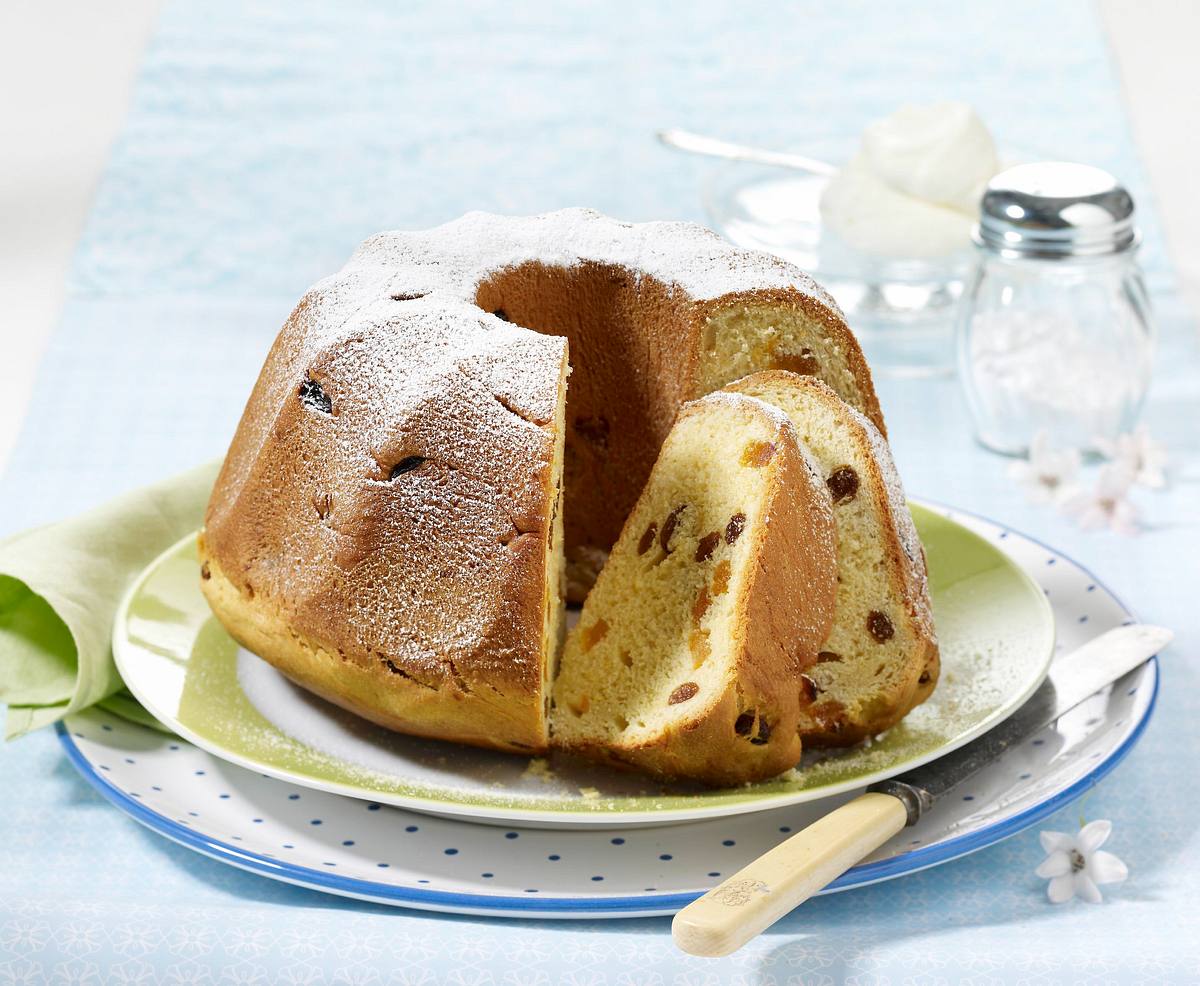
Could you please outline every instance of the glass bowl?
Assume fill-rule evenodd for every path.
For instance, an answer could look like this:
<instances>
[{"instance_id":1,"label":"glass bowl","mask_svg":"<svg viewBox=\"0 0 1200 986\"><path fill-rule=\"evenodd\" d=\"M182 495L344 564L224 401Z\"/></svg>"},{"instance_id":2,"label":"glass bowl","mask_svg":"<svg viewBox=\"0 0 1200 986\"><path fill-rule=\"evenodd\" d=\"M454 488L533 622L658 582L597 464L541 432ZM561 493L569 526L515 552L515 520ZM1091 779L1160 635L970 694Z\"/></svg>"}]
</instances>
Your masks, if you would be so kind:
<instances>
[{"instance_id":1,"label":"glass bowl","mask_svg":"<svg viewBox=\"0 0 1200 986\"><path fill-rule=\"evenodd\" d=\"M776 254L811 274L830 292L844 311L874 369L896 376L951 375L955 365L953 331L958 302L975 262L974 248L966 237L961 249L933 258L875 256L855 249L822 224L819 202L830 177L747 162L729 162L715 168L705 179L702 190L704 207L714 228L735 244ZM859 141L856 137L807 141L803 153L838 165L851 157ZM1010 161L1032 159L1023 155Z\"/></svg>"}]
</instances>

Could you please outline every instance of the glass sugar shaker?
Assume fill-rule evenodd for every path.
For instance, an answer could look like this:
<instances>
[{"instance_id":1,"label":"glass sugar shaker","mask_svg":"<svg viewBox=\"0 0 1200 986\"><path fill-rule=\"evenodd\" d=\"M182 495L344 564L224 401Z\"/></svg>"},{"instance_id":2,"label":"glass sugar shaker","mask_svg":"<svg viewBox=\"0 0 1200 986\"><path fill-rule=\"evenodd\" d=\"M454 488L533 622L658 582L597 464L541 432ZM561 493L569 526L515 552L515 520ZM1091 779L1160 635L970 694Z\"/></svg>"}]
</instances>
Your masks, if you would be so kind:
<instances>
[{"instance_id":1,"label":"glass sugar shaker","mask_svg":"<svg viewBox=\"0 0 1200 986\"><path fill-rule=\"evenodd\" d=\"M1043 162L1015 166L995 176L987 186L974 236L979 263L964 295L958 318L958 355L961 380L979 440L992 450L1011 455L1026 455L1033 436L1044 430L1053 447L1095 452L1098 440L1109 440L1132 429L1141 408L1151 374L1155 333L1148 298L1136 257L1139 240L1133 198L1113 176L1096 167L1064 162Z\"/></svg>"}]
</instances>

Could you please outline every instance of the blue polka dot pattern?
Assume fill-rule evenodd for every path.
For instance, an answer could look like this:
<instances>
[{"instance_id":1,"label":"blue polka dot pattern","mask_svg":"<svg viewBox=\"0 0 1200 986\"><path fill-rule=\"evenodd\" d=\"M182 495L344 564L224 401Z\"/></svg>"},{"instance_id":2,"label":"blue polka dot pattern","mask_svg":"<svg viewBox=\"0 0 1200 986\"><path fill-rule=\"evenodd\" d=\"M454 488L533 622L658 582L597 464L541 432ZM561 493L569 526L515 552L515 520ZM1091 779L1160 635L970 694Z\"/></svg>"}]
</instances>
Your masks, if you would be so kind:
<instances>
[{"instance_id":1,"label":"blue polka dot pattern","mask_svg":"<svg viewBox=\"0 0 1200 986\"><path fill-rule=\"evenodd\" d=\"M75 739L106 779L152 811L184 816L176 824L190 828L196 837L236 843L243 856L254 854L289 872L327 871L324 879L372 879L384 888L428 886L440 893L557 896L575 894L614 897L701 891L810 822L808 808L797 808L756 816L732 816L671 830L580 830L569 832L477 826L425 816L419 826L403 808L381 812L381 803L342 799L252 773L239 774L236 798L228 787L232 774L189 744L125 746L120 741L121 731L135 728L76 717L88 726L75 731ZM1069 750L1048 730L1013 752L1011 772L996 782L1017 800L1043 796L1047 764L1080 764L1076 772L1083 775L1137 723L1150 695L1149 677L1109 698L1110 708L1090 708L1075 717L1071 743ZM1045 574L1055 591L1055 607L1064 653L1088 637L1118 622L1104 586L1085 596L1083 582L1069 564L1061 562ZM945 810L968 828L986 823L992 809L990 780L956 798ZM893 851L926 852L945 836L934 829L907 832L893 844ZM506 867L523 875L517 885L506 872L478 871L478 862L493 863L497 845L504 846ZM663 862L657 871L665 887L640 887L648 863ZM394 844L398 833L425 833L400 852ZM718 847L725 871L710 870ZM1039 575L1044 554L1031 557ZM161 759L173 747L169 766ZM1019 535L1008 542L1020 547ZM672 842L668 852L659 840Z\"/></svg>"}]
</instances>

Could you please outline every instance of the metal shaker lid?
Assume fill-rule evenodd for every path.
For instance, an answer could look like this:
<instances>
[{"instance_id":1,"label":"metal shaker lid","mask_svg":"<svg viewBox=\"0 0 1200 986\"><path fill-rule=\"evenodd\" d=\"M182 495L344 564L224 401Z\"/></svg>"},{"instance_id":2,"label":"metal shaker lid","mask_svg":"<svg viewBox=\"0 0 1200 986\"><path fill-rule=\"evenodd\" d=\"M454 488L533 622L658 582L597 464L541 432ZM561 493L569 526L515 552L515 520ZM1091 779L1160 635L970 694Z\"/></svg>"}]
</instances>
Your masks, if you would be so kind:
<instances>
[{"instance_id":1,"label":"metal shaker lid","mask_svg":"<svg viewBox=\"0 0 1200 986\"><path fill-rule=\"evenodd\" d=\"M1040 162L1017 165L994 176L988 184L982 200L980 221L973 232L976 244L1010 258L1026 257L1057 259L1115 254L1134 248L1139 242L1133 198L1115 177L1100 168L1069 162Z\"/></svg>"}]
</instances>

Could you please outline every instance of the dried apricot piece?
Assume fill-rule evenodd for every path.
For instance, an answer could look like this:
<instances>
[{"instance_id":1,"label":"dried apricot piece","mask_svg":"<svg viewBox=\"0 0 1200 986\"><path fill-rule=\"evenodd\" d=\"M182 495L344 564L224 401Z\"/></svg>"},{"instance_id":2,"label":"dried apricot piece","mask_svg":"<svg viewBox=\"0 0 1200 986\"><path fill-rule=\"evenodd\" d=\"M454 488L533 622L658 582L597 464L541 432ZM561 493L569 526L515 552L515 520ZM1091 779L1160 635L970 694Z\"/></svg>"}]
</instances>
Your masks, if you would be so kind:
<instances>
[{"instance_id":1,"label":"dried apricot piece","mask_svg":"<svg viewBox=\"0 0 1200 986\"><path fill-rule=\"evenodd\" d=\"M786 370L803 375L816 375L820 369L819 361L810 348L805 347L798 353L783 353L776 351L772 354L777 367Z\"/></svg>"},{"instance_id":2,"label":"dried apricot piece","mask_svg":"<svg viewBox=\"0 0 1200 986\"><path fill-rule=\"evenodd\" d=\"M771 460L776 450L776 445L770 442L762 441L754 441L747 444L744 449L741 458L741 465L756 468L765 467Z\"/></svg>"},{"instance_id":3,"label":"dried apricot piece","mask_svg":"<svg viewBox=\"0 0 1200 986\"><path fill-rule=\"evenodd\" d=\"M609 630L609 624L602 618L597 620L594 624L586 628L582 632L582 643L584 652L590 651L594 646L602 640Z\"/></svg>"},{"instance_id":4,"label":"dried apricot piece","mask_svg":"<svg viewBox=\"0 0 1200 986\"><path fill-rule=\"evenodd\" d=\"M712 595L717 596L722 595L727 591L731 577L731 562L727 559L723 559L714 569Z\"/></svg>"}]
</instances>

